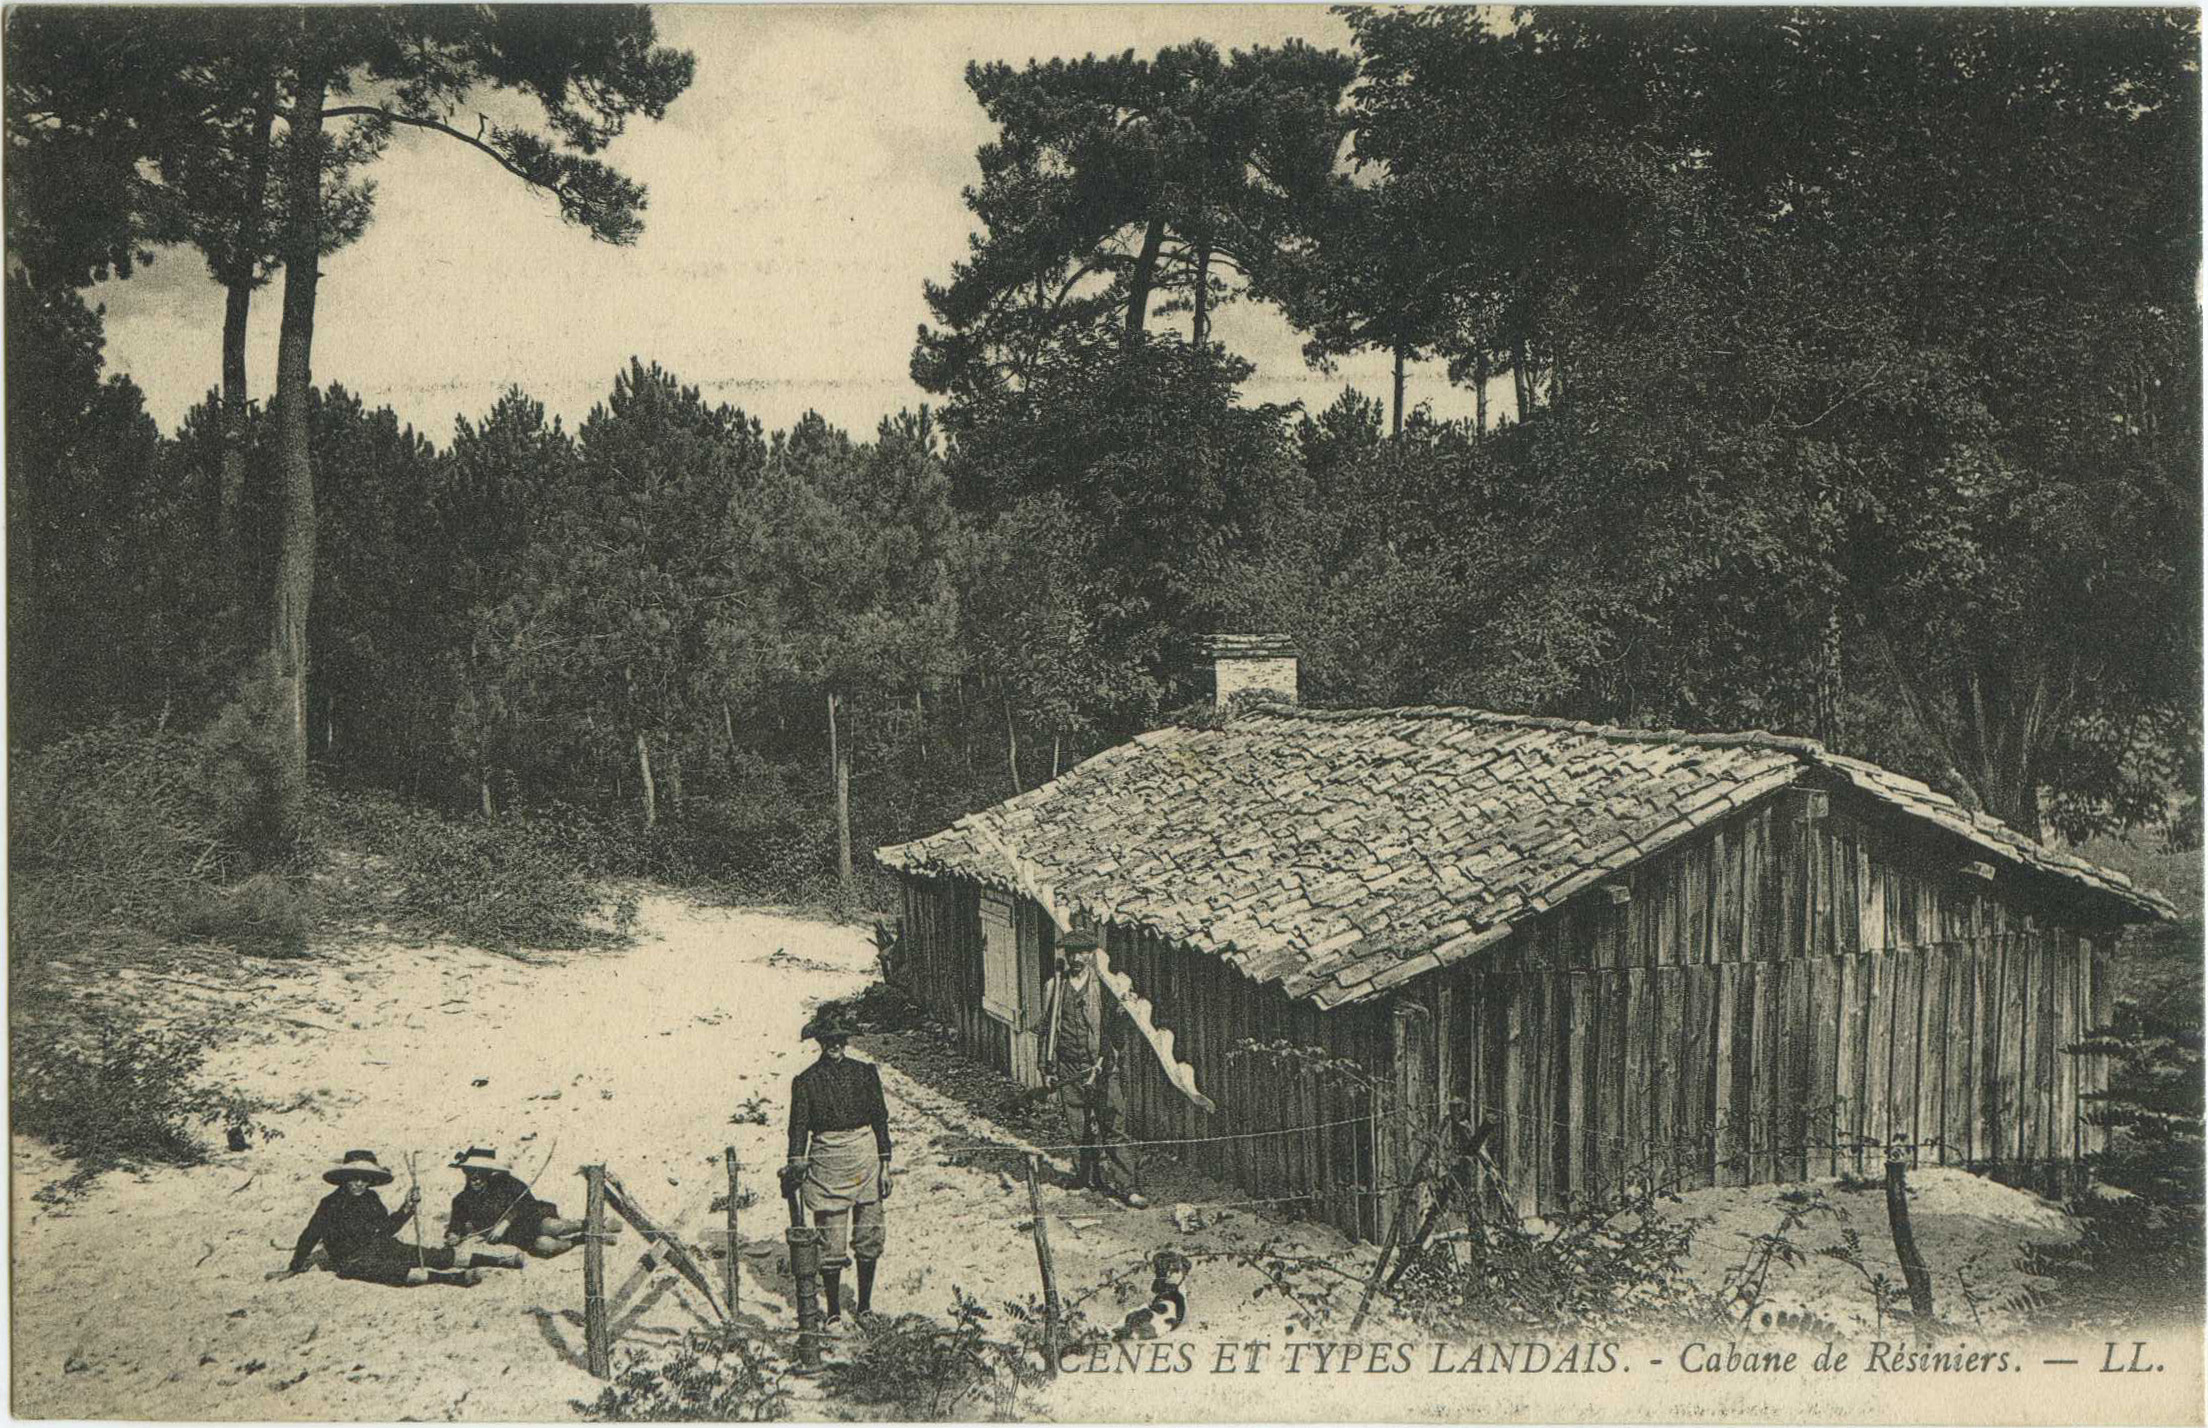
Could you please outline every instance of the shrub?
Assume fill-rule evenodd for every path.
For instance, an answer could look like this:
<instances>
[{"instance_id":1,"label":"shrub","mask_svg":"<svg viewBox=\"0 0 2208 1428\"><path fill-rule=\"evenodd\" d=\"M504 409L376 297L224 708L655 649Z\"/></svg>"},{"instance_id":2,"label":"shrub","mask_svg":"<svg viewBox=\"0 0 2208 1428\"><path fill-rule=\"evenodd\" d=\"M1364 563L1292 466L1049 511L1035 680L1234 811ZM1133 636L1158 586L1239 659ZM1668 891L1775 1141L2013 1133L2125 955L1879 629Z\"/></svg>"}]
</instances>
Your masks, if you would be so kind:
<instances>
[{"instance_id":1,"label":"shrub","mask_svg":"<svg viewBox=\"0 0 2208 1428\"><path fill-rule=\"evenodd\" d=\"M385 794L354 791L320 798L321 817L388 862L394 887L382 912L394 922L431 935L444 935L491 950L603 946L624 941L634 923L637 903L631 894L605 894L577 868L565 825L542 826L526 818L453 820Z\"/></svg>"},{"instance_id":2,"label":"shrub","mask_svg":"<svg viewBox=\"0 0 2208 1428\"><path fill-rule=\"evenodd\" d=\"M1523 1329L1562 1335L1689 1311L1689 1297L1679 1281L1679 1267L1698 1225L1659 1214L1661 1192L1637 1188L1613 1194L1590 1196L1547 1220L1522 1223L1510 1215L1481 1216L1477 1237L1462 1241L1467 1256L1461 1265L1447 1255L1430 1255L1413 1264L1400 1282L1402 1308L1425 1327L1450 1335Z\"/></svg>"},{"instance_id":3,"label":"shrub","mask_svg":"<svg viewBox=\"0 0 2208 1428\"><path fill-rule=\"evenodd\" d=\"M271 659L265 654L195 741L198 766L194 783L210 821L228 843L242 849L259 866L266 867L296 856L304 829L287 825L287 812L299 804L289 757L291 713L288 688L272 674Z\"/></svg>"},{"instance_id":4,"label":"shrub","mask_svg":"<svg viewBox=\"0 0 2208 1428\"><path fill-rule=\"evenodd\" d=\"M198 1076L209 1049L222 1037L221 1029L209 1026L162 1030L139 1027L122 1012L103 1010L92 1013L80 1031L60 1031L49 1024L21 1028L11 1059L11 1102L15 1129L43 1140L77 1163L74 1175L54 1190L65 1196L110 1168L147 1163L200 1164L208 1152L197 1131L219 1125L233 1145L255 1135L269 1141L282 1132L256 1126L255 1113L272 1108L266 1103L204 1083Z\"/></svg>"},{"instance_id":5,"label":"shrub","mask_svg":"<svg viewBox=\"0 0 2208 1428\"><path fill-rule=\"evenodd\" d=\"M141 725L119 722L79 732L11 762L9 864L13 889L13 916L20 931L107 926L150 928L165 920L185 897L243 871L245 852L226 837L203 792L197 747L184 736Z\"/></svg>"},{"instance_id":6,"label":"shrub","mask_svg":"<svg viewBox=\"0 0 2208 1428\"><path fill-rule=\"evenodd\" d=\"M173 928L182 937L227 944L242 952L279 957L302 956L315 921L313 895L273 874L260 873L231 888L194 888L186 894Z\"/></svg>"},{"instance_id":7,"label":"shrub","mask_svg":"<svg viewBox=\"0 0 2208 1428\"><path fill-rule=\"evenodd\" d=\"M2197 997L2183 1001L2146 1003L2126 998L2116 1004L2113 1024L2071 1047L2072 1052L2105 1055L2109 1060L2108 1090L2091 1095L2087 1119L2109 1129L2108 1149L2091 1157L2091 1169L2101 1180L2157 1204L2198 1212L2204 1201L2204 1150L2203 1039Z\"/></svg>"},{"instance_id":8,"label":"shrub","mask_svg":"<svg viewBox=\"0 0 2208 1428\"><path fill-rule=\"evenodd\" d=\"M1004 1303L1006 1338L991 1338L986 1330L997 1317L977 1300L956 1286L948 1324L915 1312L871 1321L849 1363L830 1365L826 1371L829 1386L857 1403L889 1407L889 1416L901 1421L944 1421L971 1417L970 1408L984 1405L994 1419L1015 1417L1020 1390L1036 1387L1048 1378L1043 1314L1035 1301ZM1100 1338L1076 1309L1066 1314L1059 1339L1066 1351L1084 1348Z\"/></svg>"},{"instance_id":9,"label":"shrub","mask_svg":"<svg viewBox=\"0 0 2208 1428\"><path fill-rule=\"evenodd\" d=\"M698 1421L771 1421L786 1417L790 1396L785 1386L787 1367L770 1349L749 1342L738 1328L719 1327L692 1331L678 1350L662 1363L635 1358L594 1401L571 1400L572 1406L590 1420L624 1422Z\"/></svg>"}]
</instances>

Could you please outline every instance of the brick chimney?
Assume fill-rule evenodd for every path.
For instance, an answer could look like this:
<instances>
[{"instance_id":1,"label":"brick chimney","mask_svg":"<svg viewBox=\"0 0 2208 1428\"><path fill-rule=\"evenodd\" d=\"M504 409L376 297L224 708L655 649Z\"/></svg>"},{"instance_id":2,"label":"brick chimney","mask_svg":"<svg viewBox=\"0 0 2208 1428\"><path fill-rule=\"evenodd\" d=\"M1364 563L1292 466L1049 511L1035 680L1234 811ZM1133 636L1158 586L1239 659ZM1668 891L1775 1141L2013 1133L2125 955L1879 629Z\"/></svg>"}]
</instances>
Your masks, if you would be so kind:
<instances>
[{"instance_id":1,"label":"brick chimney","mask_svg":"<svg viewBox=\"0 0 2208 1428\"><path fill-rule=\"evenodd\" d=\"M1223 708L1239 696L1260 694L1291 703L1298 702L1298 649L1286 634L1215 634L1199 638L1196 648L1199 676L1207 676L1214 705Z\"/></svg>"}]
</instances>

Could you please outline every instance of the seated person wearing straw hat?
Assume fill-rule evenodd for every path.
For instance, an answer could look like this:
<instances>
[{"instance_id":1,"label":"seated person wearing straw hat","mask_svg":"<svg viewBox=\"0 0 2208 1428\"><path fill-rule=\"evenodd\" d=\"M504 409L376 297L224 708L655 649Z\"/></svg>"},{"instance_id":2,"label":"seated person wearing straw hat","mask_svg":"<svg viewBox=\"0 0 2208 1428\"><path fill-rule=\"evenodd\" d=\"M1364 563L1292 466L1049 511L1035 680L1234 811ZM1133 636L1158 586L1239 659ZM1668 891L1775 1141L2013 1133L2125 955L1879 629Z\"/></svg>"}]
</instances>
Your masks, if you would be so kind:
<instances>
[{"instance_id":1,"label":"seated person wearing straw hat","mask_svg":"<svg viewBox=\"0 0 2208 1428\"><path fill-rule=\"evenodd\" d=\"M821 1260L829 1327L842 1327L841 1277L855 1253L857 1261L857 1313L870 1314L877 1262L887 1240L882 1206L890 1192L889 1171L891 1148L886 1107L877 1067L846 1055L847 1042L857 1029L842 1013L830 1011L807 1026L801 1036L819 1041L820 1059L793 1078L788 1137L788 1161L780 1176L785 1196L796 1194L824 1233Z\"/></svg>"},{"instance_id":2,"label":"seated person wearing straw hat","mask_svg":"<svg viewBox=\"0 0 2208 1428\"><path fill-rule=\"evenodd\" d=\"M510 1245L548 1258L575 1248L585 1227L582 1221L559 1218L557 1204L533 1197L531 1190L491 1148L472 1146L455 1158L450 1167L462 1171L466 1186L452 1200L445 1244L456 1247L464 1241Z\"/></svg>"},{"instance_id":3,"label":"seated person wearing straw hat","mask_svg":"<svg viewBox=\"0 0 2208 1428\"><path fill-rule=\"evenodd\" d=\"M339 1163L323 1173L323 1179L338 1187L320 1201L296 1244L286 1275L305 1271L317 1246L326 1246L334 1271L342 1278L402 1287L438 1282L472 1285L481 1281L481 1266L520 1268L519 1254L472 1254L463 1266L452 1248L407 1244L397 1238L419 1205L419 1187L411 1188L396 1211L387 1210L373 1187L389 1183L393 1177L369 1150L347 1150Z\"/></svg>"}]
</instances>

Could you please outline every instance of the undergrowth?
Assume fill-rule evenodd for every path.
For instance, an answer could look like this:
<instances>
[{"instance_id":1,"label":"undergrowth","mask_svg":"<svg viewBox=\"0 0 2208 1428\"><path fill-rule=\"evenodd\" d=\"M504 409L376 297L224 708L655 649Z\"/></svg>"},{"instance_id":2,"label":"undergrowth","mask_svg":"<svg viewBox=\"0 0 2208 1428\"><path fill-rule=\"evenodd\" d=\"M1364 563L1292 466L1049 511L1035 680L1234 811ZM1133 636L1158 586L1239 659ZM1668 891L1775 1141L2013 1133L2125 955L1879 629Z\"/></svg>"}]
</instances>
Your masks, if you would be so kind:
<instances>
[{"instance_id":1,"label":"undergrowth","mask_svg":"<svg viewBox=\"0 0 2208 1428\"><path fill-rule=\"evenodd\" d=\"M224 1033L215 1025L157 1030L136 1025L125 1012L104 1009L90 1013L79 1027L18 1025L11 1058L11 1101L14 1130L41 1139L75 1163L71 1177L41 1192L43 1200L67 1199L107 1170L151 1164L190 1165L204 1162L211 1150L201 1133L218 1128L233 1149L278 1138L280 1130L259 1124L257 1117L276 1106L208 1082L201 1073L205 1058Z\"/></svg>"},{"instance_id":2,"label":"undergrowth","mask_svg":"<svg viewBox=\"0 0 2208 1428\"><path fill-rule=\"evenodd\" d=\"M948 1322L915 1312L869 1321L848 1362L827 1367L826 1382L840 1396L883 1412L874 1415L905 1421L1013 1420L1020 1416L1020 1393L1042 1385L1051 1375L1043 1309L1034 1299L1003 1302L1000 1314L956 1286ZM1064 1313L1058 1343L1062 1353L1084 1350L1103 1338L1076 1309Z\"/></svg>"},{"instance_id":3,"label":"undergrowth","mask_svg":"<svg viewBox=\"0 0 2208 1428\"><path fill-rule=\"evenodd\" d=\"M603 890L582 864L575 829L566 822L515 817L496 821L450 818L379 791L321 791L316 800L325 832L385 861L387 873L362 889L359 911L372 911L395 926L420 934L447 937L498 952L523 947L566 949L613 945L625 940L633 927L638 905L633 893Z\"/></svg>"},{"instance_id":4,"label":"undergrowth","mask_svg":"<svg viewBox=\"0 0 2208 1428\"><path fill-rule=\"evenodd\" d=\"M769 1347L753 1343L738 1330L714 1327L690 1332L680 1346L663 1361L636 1356L594 1400L571 1400L571 1405L588 1420L619 1422L710 1421L719 1422L756 1422L787 1418L789 1365Z\"/></svg>"}]
</instances>

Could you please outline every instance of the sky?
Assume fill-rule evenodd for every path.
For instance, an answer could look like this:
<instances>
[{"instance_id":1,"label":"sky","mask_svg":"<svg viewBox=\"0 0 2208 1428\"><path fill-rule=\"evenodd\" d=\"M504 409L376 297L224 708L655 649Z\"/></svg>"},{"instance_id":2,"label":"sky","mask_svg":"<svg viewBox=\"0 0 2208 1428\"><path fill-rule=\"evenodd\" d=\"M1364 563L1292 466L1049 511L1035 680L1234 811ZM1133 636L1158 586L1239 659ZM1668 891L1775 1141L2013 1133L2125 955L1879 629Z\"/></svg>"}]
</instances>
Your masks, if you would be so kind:
<instances>
[{"instance_id":1,"label":"sky","mask_svg":"<svg viewBox=\"0 0 2208 1428\"><path fill-rule=\"evenodd\" d=\"M947 280L975 225L960 190L980 178L975 152L993 130L962 81L967 62L1155 50L1201 37L1227 49L1294 38L1347 50L1348 28L1320 5L946 7L669 6L656 11L662 40L696 53L697 80L660 122L636 121L604 156L650 189L645 232L631 248L596 243L478 153L442 137L401 129L374 171L377 213L364 239L324 261L313 352L316 383L338 382L444 443L457 416L478 416L515 383L573 426L636 355L781 429L810 409L864 437L882 416L928 399L907 372L928 279ZM128 280L104 283L90 297L106 306L109 368L136 380L164 431L218 384L222 296L195 252L173 249ZM1385 396L1387 358L1365 354L1327 377L1306 366L1299 336L1268 309L1242 302L1216 314L1214 337L1259 366L1247 397L1324 406L1346 382ZM263 401L273 386L281 278L256 297L249 346L249 384ZM1414 369L1407 399L1452 417L1471 404L1436 368Z\"/></svg>"}]
</instances>

